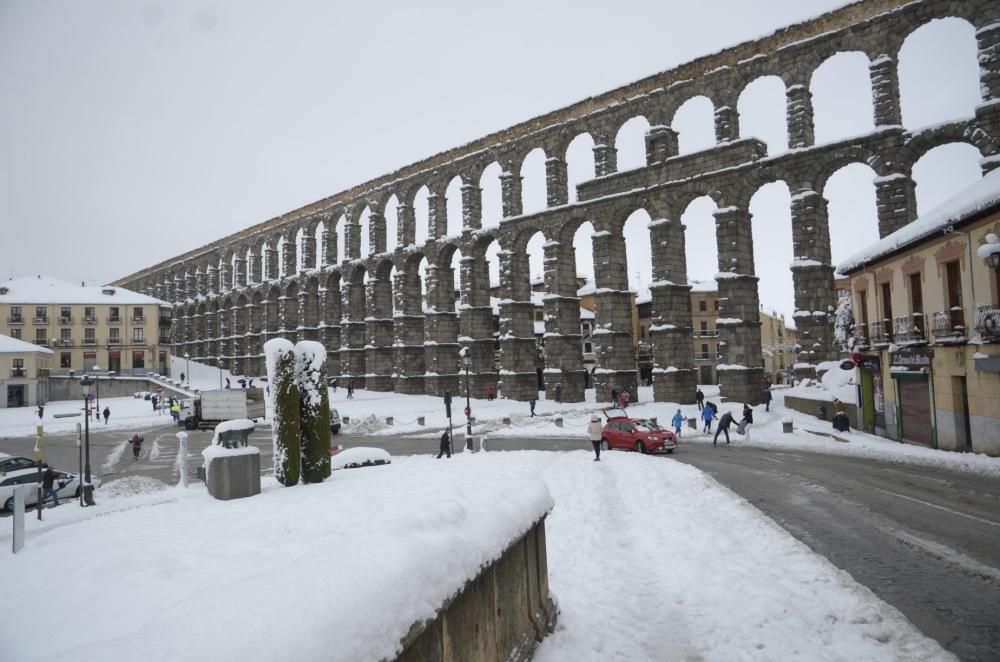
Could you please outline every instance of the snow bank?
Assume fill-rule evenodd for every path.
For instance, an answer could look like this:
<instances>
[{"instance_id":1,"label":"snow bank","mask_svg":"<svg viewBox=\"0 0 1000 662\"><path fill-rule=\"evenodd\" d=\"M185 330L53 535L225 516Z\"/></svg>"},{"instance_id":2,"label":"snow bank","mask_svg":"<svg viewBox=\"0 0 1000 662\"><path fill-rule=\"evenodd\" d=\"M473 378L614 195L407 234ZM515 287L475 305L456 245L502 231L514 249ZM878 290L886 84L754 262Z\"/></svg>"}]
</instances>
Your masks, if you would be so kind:
<instances>
[{"instance_id":1,"label":"snow bank","mask_svg":"<svg viewBox=\"0 0 1000 662\"><path fill-rule=\"evenodd\" d=\"M335 470L339 469L359 467L364 465L387 464L391 463L391 457L388 452L380 448L362 447L353 447L344 450L336 454L331 457L331 468Z\"/></svg>"}]
</instances>

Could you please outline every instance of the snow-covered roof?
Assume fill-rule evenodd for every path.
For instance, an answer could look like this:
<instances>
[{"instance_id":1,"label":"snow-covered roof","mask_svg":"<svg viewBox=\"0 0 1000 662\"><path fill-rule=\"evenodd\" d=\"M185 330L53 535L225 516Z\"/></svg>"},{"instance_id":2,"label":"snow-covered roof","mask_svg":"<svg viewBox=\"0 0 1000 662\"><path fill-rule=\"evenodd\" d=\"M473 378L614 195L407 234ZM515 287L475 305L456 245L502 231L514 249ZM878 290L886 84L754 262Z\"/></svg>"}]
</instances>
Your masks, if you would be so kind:
<instances>
[{"instance_id":1,"label":"snow-covered roof","mask_svg":"<svg viewBox=\"0 0 1000 662\"><path fill-rule=\"evenodd\" d=\"M19 353L38 352L51 355L53 352L46 348L18 339L6 335L0 334L0 353Z\"/></svg>"},{"instance_id":2,"label":"snow-covered roof","mask_svg":"<svg viewBox=\"0 0 1000 662\"><path fill-rule=\"evenodd\" d=\"M44 276L16 278L0 282L0 303L13 304L51 304L60 305L83 304L122 304L126 305L143 304L167 306L167 302L117 286L83 286Z\"/></svg>"},{"instance_id":3,"label":"snow-covered roof","mask_svg":"<svg viewBox=\"0 0 1000 662\"><path fill-rule=\"evenodd\" d=\"M692 293L697 293L718 292L718 284L715 280L701 281L693 280L695 281L689 281Z\"/></svg>"},{"instance_id":4,"label":"snow-covered roof","mask_svg":"<svg viewBox=\"0 0 1000 662\"><path fill-rule=\"evenodd\" d=\"M951 225L1000 208L1000 168L990 172L980 180L914 221L849 257L838 265L837 272L844 274L855 271L896 251L925 239Z\"/></svg>"}]
</instances>

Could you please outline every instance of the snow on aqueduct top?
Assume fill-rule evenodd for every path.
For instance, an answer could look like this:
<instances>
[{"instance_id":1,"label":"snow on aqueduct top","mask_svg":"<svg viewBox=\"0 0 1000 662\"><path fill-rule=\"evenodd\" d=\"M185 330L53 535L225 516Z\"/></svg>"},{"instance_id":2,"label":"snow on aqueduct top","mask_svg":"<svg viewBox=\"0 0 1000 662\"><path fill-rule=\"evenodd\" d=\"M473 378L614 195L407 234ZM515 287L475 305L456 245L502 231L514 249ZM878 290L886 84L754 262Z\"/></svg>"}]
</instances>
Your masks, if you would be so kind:
<instances>
[{"instance_id":1,"label":"snow on aqueduct top","mask_svg":"<svg viewBox=\"0 0 1000 662\"><path fill-rule=\"evenodd\" d=\"M851 256L839 264L836 272L844 274L857 270L874 261L898 249L926 238L946 228L950 225L964 220L989 209L1000 207L1000 169L996 169L985 175L982 179L957 194L928 213Z\"/></svg>"}]
</instances>

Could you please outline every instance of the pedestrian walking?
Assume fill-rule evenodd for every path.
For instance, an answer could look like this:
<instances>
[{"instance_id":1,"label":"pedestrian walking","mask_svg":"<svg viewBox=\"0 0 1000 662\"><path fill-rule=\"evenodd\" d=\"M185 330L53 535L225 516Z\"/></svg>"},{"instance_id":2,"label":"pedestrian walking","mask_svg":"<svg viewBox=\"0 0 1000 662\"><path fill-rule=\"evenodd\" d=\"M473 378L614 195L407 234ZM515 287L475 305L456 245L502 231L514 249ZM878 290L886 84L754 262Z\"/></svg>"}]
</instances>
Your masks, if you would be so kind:
<instances>
[{"instance_id":1,"label":"pedestrian walking","mask_svg":"<svg viewBox=\"0 0 1000 662\"><path fill-rule=\"evenodd\" d=\"M710 406L705 406L701 411L701 416L704 422L704 433L711 433L712 420L715 418L715 414L714 409Z\"/></svg>"},{"instance_id":2,"label":"pedestrian walking","mask_svg":"<svg viewBox=\"0 0 1000 662\"><path fill-rule=\"evenodd\" d=\"M713 446L715 446L717 442L719 434L724 432L726 439L726 444L730 444L729 428L734 419L731 413L727 412L721 418L713 440Z\"/></svg>"},{"instance_id":3,"label":"pedestrian walking","mask_svg":"<svg viewBox=\"0 0 1000 662\"><path fill-rule=\"evenodd\" d=\"M616 407L620 406L619 394L619 390L617 386L613 386L611 389L611 401L612 405Z\"/></svg>"},{"instance_id":4,"label":"pedestrian walking","mask_svg":"<svg viewBox=\"0 0 1000 662\"><path fill-rule=\"evenodd\" d=\"M624 389L621 395L622 401L622 410L626 410L630 402L630 392Z\"/></svg>"},{"instance_id":5,"label":"pedestrian walking","mask_svg":"<svg viewBox=\"0 0 1000 662\"><path fill-rule=\"evenodd\" d=\"M141 448L144 438L135 433L129 442L132 446L134 461L138 460L140 454Z\"/></svg>"},{"instance_id":6,"label":"pedestrian walking","mask_svg":"<svg viewBox=\"0 0 1000 662\"><path fill-rule=\"evenodd\" d=\"M763 390L762 396L762 400L765 405L765 411L769 413L769 407L773 397L769 386Z\"/></svg>"},{"instance_id":7,"label":"pedestrian walking","mask_svg":"<svg viewBox=\"0 0 1000 662\"><path fill-rule=\"evenodd\" d=\"M530 417L535 417L535 413L536 401L535 399L531 399L529 402L530 410Z\"/></svg>"},{"instance_id":8,"label":"pedestrian walking","mask_svg":"<svg viewBox=\"0 0 1000 662\"><path fill-rule=\"evenodd\" d=\"M495 398L495 392L496 394L495 387L491 384L487 386L486 394L488 401L493 401Z\"/></svg>"},{"instance_id":9,"label":"pedestrian walking","mask_svg":"<svg viewBox=\"0 0 1000 662\"><path fill-rule=\"evenodd\" d=\"M353 381L349 381L348 383L347 390L347 399L353 399L354 388Z\"/></svg>"},{"instance_id":10,"label":"pedestrian walking","mask_svg":"<svg viewBox=\"0 0 1000 662\"><path fill-rule=\"evenodd\" d=\"M37 414L40 421L43 417L44 409L44 405L40 403L37 407Z\"/></svg>"},{"instance_id":11,"label":"pedestrian walking","mask_svg":"<svg viewBox=\"0 0 1000 662\"><path fill-rule=\"evenodd\" d=\"M556 384L555 389L555 400L557 403L561 403L561 397L562 389L561 384Z\"/></svg>"},{"instance_id":12,"label":"pedestrian walking","mask_svg":"<svg viewBox=\"0 0 1000 662\"><path fill-rule=\"evenodd\" d=\"M753 409L746 403L744 403L743 412L743 417L740 423L740 432L745 435L746 439L750 441L750 431L753 421Z\"/></svg>"},{"instance_id":13,"label":"pedestrian walking","mask_svg":"<svg viewBox=\"0 0 1000 662\"><path fill-rule=\"evenodd\" d=\"M602 441L603 429L600 418L596 413L591 418L588 427L588 432L595 454L594 461L600 461L600 453Z\"/></svg>"},{"instance_id":14,"label":"pedestrian walking","mask_svg":"<svg viewBox=\"0 0 1000 662\"><path fill-rule=\"evenodd\" d=\"M231 385L229 377L225 378L225 389L231 389Z\"/></svg>"},{"instance_id":15,"label":"pedestrian walking","mask_svg":"<svg viewBox=\"0 0 1000 662\"><path fill-rule=\"evenodd\" d=\"M704 394L699 388L696 392L696 400L697 406L699 411L703 410L704 406Z\"/></svg>"},{"instance_id":16,"label":"pedestrian walking","mask_svg":"<svg viewBox=\"0 0 1000 662\"><path fill-rule=\"evenodd\" d=\"M338 380L339 379L335 378L331 380L332 393L336 393L337 388L338 384Z\"/></svg>"},{"instance_id":17,"label":"pedestrian walking","mask_svg":"<svg viewBox=\"0 0 1000 662\"><path fill-rule=\"evenodd\" d=\"M59 506L58 492L55 488L55 480L56 476L54 471L46 464L46 469L43 475L42 484L43 489L42 506L51 497L54 501L54 506Z\"/></svg>"},{"instance_id":18,"label":"pedestrian walking","mask_svg":"<svg viewBox=\"0 0 1000 662\"><path fill-rule=\"evenodd\" d=\"M180 419L180 414L181 408L179 402L176 402L170 406L170 412L174 422L179 423Z\"/></svg>"},{"instance_id":19,"label":"pedestrian walking","mask_svg":"<svg viewBox=\"0 0 1000 662\"><path fill-rule=\"evenodd\" d=\"M451 446L448 431L444 431L440 439L439 453L436 458L439 459L446 454L449 459L451 456Z\"/></svg>"},{"instance_id":20,"label":"pedestrian walking","mask_svg":"<svg viewBox=\"0 0 1000 662\"><path fill-rule=\"evenodd\" d=\"M180 382L183 384L185 381L185 374L186 373L182 372L180 374Z\"/></svg>"},{"instance_id":21,"label":"pedestrian walking","mask_svg":"<svg viewBox=\"0 0 1000 662\"><path fill-rule=\"evenodd\" d=\"M105 424L107 424L108 420L110 416L110 411L109 407L106 406L103 410L103 415Z\"/></svg>"},{"instance_id":22,"label":"pedestrian walking","mask_svg":"<svg viewBox=\"0 0 1000 662\"><path fill-rule=\"evenodd\" d=\"M156 395L152 395L150 399L152 406L153 410L155 411L157 410L158 398Z\"/></svg>"},{"instance_id":23,"label":"pedestrian walking","mask_svg":"<svg viewBox=\"0 0 1000 662\"><path fill-rule=\"evenodd\" d=\"M677 437L681 437L682 428L685 418L682 412L679 408L676 413L672 419L672 423Z\"/></svg>"}]
</instances>

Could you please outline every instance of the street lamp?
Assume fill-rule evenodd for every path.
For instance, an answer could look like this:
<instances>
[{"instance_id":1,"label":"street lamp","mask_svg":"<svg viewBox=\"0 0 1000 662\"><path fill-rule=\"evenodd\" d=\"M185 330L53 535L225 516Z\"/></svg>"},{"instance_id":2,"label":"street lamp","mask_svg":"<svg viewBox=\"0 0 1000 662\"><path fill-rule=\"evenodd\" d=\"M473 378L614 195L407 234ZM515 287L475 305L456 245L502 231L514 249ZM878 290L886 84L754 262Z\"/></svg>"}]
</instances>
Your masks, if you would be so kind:
<instances>
[{"instance_id":1,"label":"street lamp","mask_svg":"<svg viewBox=\"0 0 1000 662\"><path fill-rule=\"evenodd\" d=\"M186 361L186 383L189 387L190 383L190 354L185 351L184 357Z\"/></svg>"},{"instance_id":2,"label":"street lamp","mask_svg":"<svg viewBox=\"0 0 1000 662\"><path fill-rule=\"evenodd\" d=\"M90 388L95 382L87 373L80 379L81 393L84 400L85 426L85 436L84 447L85 461L83 483L81 492L83 499L82 505L90 506L95 505L93 498L93 486L91 480L90 451L89 444L89 420Z\"/></svg>"},{"instance_id":3,"label":"street lamp","mask_svg":"<svg viewBox=\"0 0 1000 662\"><path fill-rule=\"evenodd\" d=\"M994 233L988 233L985 238L985 243L977 249L978 256L982 259L987 267L995 271L1000 271L1000 239Z\"/></svg>"},{"instance_id":4,"label":"street lamp","mask_svg":"<svg viewBox=\"0 0 1000 662\"><path fill-rule=\"evenodd\" d=\"M466 449L472 452L473 448L472 434L470 389L469 370L471 359L468 347L463 347L460 352L465 371L465 385L467 404L465 412L467 422L466 429Z\"/></svg>"}]
</instances>

